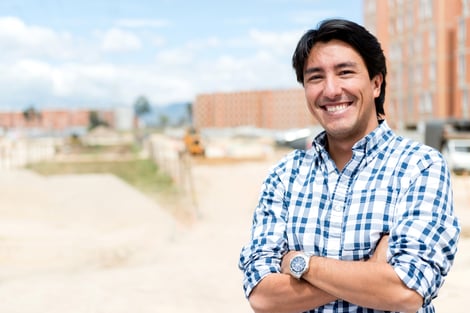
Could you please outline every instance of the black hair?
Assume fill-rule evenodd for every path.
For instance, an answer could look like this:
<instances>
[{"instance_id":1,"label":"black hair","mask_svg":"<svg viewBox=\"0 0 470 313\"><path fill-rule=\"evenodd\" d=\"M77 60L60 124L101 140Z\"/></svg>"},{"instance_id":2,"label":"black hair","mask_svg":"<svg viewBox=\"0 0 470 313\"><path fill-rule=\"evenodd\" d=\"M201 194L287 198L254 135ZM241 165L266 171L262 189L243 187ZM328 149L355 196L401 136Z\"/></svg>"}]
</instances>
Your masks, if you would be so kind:
<instances>
[{"instance_id":1,"label":"black hair","mask_svg":"<svg viewBox=\"0 0 470 313\"><path fill-rule=\"evenodd\" d=\"M319 42L327 42L334 39L342 41L348 44L360 54L367 68L370 80L378 74L382 74L383 80L381 87L380 95L375 100L376 113L378 117L385 115L384 108L386 80L386 63L385 56L378 39L362 26L352 21L341 19L328 19L321 22L317 28L309 30L302 36L298 43L292 58L292 64L296 72L297 81L303 85L304 83L304 68L310 52L313 46Z\"/></svg>"}]
</instances>

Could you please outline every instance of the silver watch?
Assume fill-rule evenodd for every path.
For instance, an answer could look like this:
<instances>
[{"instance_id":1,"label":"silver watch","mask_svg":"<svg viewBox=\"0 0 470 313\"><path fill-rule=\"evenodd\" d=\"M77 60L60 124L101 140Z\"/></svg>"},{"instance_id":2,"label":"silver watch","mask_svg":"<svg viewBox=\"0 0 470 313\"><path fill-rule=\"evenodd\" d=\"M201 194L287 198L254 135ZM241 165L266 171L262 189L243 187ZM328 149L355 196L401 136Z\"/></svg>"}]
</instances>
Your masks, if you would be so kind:
<instances>
[{"instance_id":1,"label":"silver watch","mask_svg":"<svg viewBox=\"0 0 470 313\"><path fill-rule=\"evenodd\" d=\"M300 252L291 259L289 265L290 272L292 276L298 279L300 279L304 273L308 271L309 267L310 256L302 252Z\"/></svg>"}]
</instances>

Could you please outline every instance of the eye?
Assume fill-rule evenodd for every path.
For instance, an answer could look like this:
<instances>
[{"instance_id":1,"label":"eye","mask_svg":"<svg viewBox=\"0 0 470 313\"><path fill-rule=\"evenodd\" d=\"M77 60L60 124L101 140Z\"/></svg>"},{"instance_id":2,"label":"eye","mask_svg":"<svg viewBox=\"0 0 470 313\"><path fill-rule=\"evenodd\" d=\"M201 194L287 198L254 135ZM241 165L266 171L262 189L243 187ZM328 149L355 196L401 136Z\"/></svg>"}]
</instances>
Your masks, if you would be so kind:
<instances>
[{"instance_id":1,"label":"eye","mask_svg":"<svg viewBox=\"0 0 470 313\"><path fill-rule=\"evenodd\" d=\"M339 72L341 73L338 73L342 76L345 76L354 74L354 71L352 70L346 69Z\"/></svg>"},{"instance_id":2,"label":"eye","mask_svg":"<svg viewBox=\"0 0 470 313\"><path fill-rule=\"evenodd\" d=\"M319 74L313 74L315 75L311 75L307 77L306 81L311 82L319 81L319 80L323 79L323 75Z\"/></svg>"}]
</instances>

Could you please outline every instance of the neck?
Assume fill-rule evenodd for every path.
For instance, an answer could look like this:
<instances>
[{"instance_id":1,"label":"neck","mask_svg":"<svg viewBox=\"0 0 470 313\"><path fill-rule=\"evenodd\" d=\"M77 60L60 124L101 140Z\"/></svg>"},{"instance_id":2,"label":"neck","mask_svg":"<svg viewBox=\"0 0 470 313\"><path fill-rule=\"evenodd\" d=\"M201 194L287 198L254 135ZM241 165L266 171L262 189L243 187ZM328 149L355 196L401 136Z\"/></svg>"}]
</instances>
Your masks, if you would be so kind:
<instances>
[{"instance_id":1,"label":"neck","mask_svg":"<svg viewBox=\"0 0 470 313\"><path fill-rule=\"evenodd\" d=\"M327 150L339 170L342 171L346 164L351 160L352 156L352 147L360 140L379 126L379 121L374 119L374 122L369 125L371 126L367 128L360 132L351 133L349 136L340 136L327 133Z\"/></svg>"},{"instance_id":2,"label":"neck","mask_svg":"<svg viewBox=\"0 0 470 313\"><path fill-rule=\"evenodd\" d=\"M341 171L349 161L352 157L352 147L355 143L344 142L340 142L337 140L328 140L327 149L331 157L335 163L339 171Z\"/></svg>"}]
</instances>

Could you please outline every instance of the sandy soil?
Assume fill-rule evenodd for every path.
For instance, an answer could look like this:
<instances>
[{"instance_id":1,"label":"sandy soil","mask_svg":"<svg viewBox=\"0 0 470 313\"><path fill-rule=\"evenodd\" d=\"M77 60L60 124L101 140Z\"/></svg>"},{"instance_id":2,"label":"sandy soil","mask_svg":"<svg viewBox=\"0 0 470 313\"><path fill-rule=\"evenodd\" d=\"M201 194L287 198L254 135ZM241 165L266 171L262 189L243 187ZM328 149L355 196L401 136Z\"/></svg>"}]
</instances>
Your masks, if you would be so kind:
<instances>
[{"instance_id":1,"label":"sandy soil","mask_svg":"<svg viewBox=\"0 0 470 313\"><path fill-rule=\"evenodd\" d=\"M256 202L261 182L273 160L265 162L249 162L229 164L195 164L192 168L197 204L192 209L195 213L195 219L191 225L179 223L161 207L114 176L108 175L76 175L43 177L25 170L10 170L0 172L0 313L40 313L141 312L217 312L234 313L251 312L242 292L241 275L237 267L240 248L248 238L252 211ZM463 313L466 309L465 297L470 289L470 238L460 240L460 250L454 267L436 303L437 312ZM470 177L458 177L455 181L457 209L466 227L470 227L470 196L467 191L470 187Z\"/></svg>"}]
</instances>

